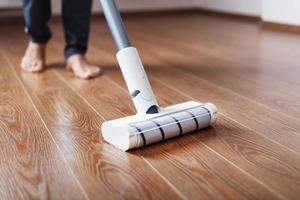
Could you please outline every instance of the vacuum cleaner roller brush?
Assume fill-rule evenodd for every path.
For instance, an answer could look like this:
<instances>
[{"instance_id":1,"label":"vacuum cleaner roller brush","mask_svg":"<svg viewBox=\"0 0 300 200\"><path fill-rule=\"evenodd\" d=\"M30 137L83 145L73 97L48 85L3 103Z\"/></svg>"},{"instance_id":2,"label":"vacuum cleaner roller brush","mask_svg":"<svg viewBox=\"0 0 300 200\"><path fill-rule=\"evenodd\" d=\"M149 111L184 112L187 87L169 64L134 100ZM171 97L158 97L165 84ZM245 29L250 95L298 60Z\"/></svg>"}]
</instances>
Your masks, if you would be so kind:
<instances>
[{"instance_id":1,"label":"vacuum cleaner roller brush","mask_svg":"<svg viewBox=\"0 0 300 200\"><path fill-rule=\"evenodd\" d=\"M105 140L123 150L126 150L138 148L162 141L179 136L205 128L215 122L216 118L217 110L214 105L209 103L204 105L196 102L188 102L167 108L162 108L162 113L155 116L151 115L144 115L146 116L137 115L108 122L105 122L102 126L103 135ZM144 117L146 119L140 119Z\"/></svg>"}]
</instances>

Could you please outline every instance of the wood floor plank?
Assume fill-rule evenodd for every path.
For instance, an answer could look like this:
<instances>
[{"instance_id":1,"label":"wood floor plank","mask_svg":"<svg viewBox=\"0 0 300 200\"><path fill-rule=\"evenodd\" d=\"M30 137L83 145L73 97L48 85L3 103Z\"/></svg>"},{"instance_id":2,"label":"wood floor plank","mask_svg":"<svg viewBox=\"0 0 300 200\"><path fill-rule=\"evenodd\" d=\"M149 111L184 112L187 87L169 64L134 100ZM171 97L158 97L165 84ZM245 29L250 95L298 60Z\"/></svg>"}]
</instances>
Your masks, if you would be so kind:
<instances>
[{"instance_id":1,"label":"wood floor plank","mask_svg":"<svg viewBox=\"0 0 300 200\"><path fill-rule=\"evenodd\" d=\"M142 155L164 176L181 192L189 199L197 198L194 191L197 191L199 197L206 199L207 198L265 198L269 196L273 198L279 198L250 177L240 171L223 159L219 157L196 140L190 136L170 141L165 144L158 144L147 148L138 152ZM64 72L58 71L64 78L70 82L71 86L76 90L105 118L109 120L122 117L126 115L131 115L134 113L131 101L125 91L121 91L114 83L107 79L105 75L99 78L86 83L76 79L68 77ZM227 173L223 173L223 168L227 168ZM232 180L232 176L238 177ZM191 177L189 174L195 174ZM106 74L110 73L106 70ZM181 185L183 181L185 184Z\"/></svg>"},{"instance_id":2,"label":"wood floor plank","mask_svg":"<svg viewBox=\"0 0 300 200\"><path fill-rule=\"evenodd\" d=\"M104 143L102 137L100 137L100 126L103 121L84 101L71 90L65 84L52 69L40 75L24 73L20 70L18 64L21 60L15 59L12 63L46 124L55 140L65 156L67 162L82 185L90 199L100 199L104 197L107 199L126 198L135 199L178 199L182 198L140 157L134 154L128 154ZM11 48L10 54L21 56L21 51ZM111 112L108 108L106 112ZM91 84L90 83L83 81L87 84Z\"/></svg>"},{"instance_id":3,"label":"wood floor plank","mask_svg":"<svg viewBox=\"0 0 300 200\"><path fill-rule=\"evenodd\" d=\"M1 49L0 58L0 155L0 174L1 178L0 185L0 199L85 199L86 197L77 181L63 159L61 153L53 141L40 118L14 74L6 62Z\"/></svg>"}]
</instances>

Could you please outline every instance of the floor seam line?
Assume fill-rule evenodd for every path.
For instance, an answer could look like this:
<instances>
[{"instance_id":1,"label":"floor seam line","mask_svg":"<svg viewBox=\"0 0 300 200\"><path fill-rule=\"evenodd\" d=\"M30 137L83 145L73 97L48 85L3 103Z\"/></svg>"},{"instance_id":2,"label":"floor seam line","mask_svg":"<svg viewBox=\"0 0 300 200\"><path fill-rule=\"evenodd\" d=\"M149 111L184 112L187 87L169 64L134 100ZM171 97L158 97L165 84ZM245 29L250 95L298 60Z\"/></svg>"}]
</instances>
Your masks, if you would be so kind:
<instances>
[{"instance_id":1,"label":"floor seam line","mask_svg":"<svg viewBox=\"0 0 300 200\"><path fill-rule=\"evenodd\" d=\"M225 115L226 114L220 113L222 115L232 121L251 131L260 136L265 138L266 139L280 146L288 151L289 151L297 155L298 156L300 156L300 153L296 152L298 151L294 151L294 150L289 148L282 144L263 135L258 133L258 132L243 124L230 117Z\"/></svg>"},{"instance_id":2,"label":"floor seam line","mask_svg":"<svg viewBox=\"0 0 300 200\"><path fill-rule=\"evenodd\" d=\"M236 165L231 161L213 149L204 143L194 136L193 136L196 140L200 142L209 149L214 152L219 156L225 160L229 163L233 165L242 172L246 174L261 185L271 192L278 196L282 199L288 200L286 199L289 199L283 196L279 193L276 192L275 189L274 189L266 184L262 181L257 178L245 170Z\"/></svg>"},{"instance_id":3,"label":"floor seam line","mask_svg":"<svg viewBox=\"0 0 300 200\"><path fill-rule=\"evenodd\" d=\"M23 90L23 91L29 100L37 114L42 122L43 125L46 129L49 135L56 147L60 153L63 160L65 164L71 173L81 191L85 198L85 199L89 200L89 198L86 192L81 184L75 175L73 171L66 160L66 159L63 154L63 153L59 147L46 124L37 108L34 103L32 99L24 85L24 84L19 77L19 76L15 69L10 65L12 65L10 61L5 57L5 58L9 66L9 67L13 72L15 76L15 77L21 86Z\"/></svg>"},{"instance_id":4,"label":"floor seam line","mask_svg":"<svg viewBox=\"0 0 300 200\"><path fill-rule=\"evenodd\" d=\"M141 157L153 170L154 171L162 178L167 185L169 185L169 187L171 187L177 195L180 195L178 196L185 200L188 200L188 198L183 195L171 182L158 171L154 166L139 153L139 154Z\"/></svg>"},{"instance_id":5,"label":"floor seam line","mask_svg":"<svg viewBox=\"0 0 300 200\"><path fill-rule=\"evenodd\" d=\"M55 72L58 76L67 86L69 88L78 96L94 111L103 121L108 121L92 106L91 105L80 93L79 93L71 86L70 85L57 71L54 71L54 74Z\"/></svg>"}]
</instances>

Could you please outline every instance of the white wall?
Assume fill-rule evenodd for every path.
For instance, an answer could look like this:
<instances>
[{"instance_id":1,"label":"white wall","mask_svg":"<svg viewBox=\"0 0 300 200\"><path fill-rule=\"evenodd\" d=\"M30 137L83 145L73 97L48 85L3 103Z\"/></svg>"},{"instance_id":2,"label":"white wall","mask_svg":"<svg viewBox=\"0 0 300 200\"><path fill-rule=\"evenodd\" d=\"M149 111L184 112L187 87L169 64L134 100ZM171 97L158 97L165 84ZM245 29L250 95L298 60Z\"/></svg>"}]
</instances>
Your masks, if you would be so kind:
<instances>
[{"instance_id":1,"label":"white wall","mask_svg":"<svg viewBox=\"0 0 300 200\"><path fill-rule=\"evenodd\" d=\"M293 25L300 25L300 0L264 0L263 7L262 17L264 21L271 22L286 24Z\"/></svg>"}]
</instances>

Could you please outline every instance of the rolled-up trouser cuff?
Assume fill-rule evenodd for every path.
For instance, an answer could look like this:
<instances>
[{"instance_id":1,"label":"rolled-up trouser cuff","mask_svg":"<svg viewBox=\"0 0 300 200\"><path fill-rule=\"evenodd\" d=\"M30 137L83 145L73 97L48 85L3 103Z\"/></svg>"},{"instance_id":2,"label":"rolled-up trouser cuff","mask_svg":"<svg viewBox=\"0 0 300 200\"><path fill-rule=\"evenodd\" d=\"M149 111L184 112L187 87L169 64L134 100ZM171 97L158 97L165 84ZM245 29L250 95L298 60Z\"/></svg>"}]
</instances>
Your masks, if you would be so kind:
<instances>
[{"instance_id":1,"label":"rolled-up trouser cuff","mask_svg":"<svg viewBox=\"0 0 300 200\"><path fill-rule=\"evenodd\" d=\"M84 55L86 52L86 47L70 46L72 47L69 47L65 48L65 50L64 55L66 59L73 55L78 54Z\"/></svg>"},{"instance_id":2,"label":"rolled-up trouser cuff","mask_svg":"<svg viewBox=\"0 0 300 200\"><path fill-rule=\"evenodd\" d=\"M49 38L38 38L30 36L29 35L29 40L34 43L44 44L49 43L47 42L51 39Z\"/></svg>"},{"instance_id":3,"label":"rolled-up trouser cuff","mask_svg":"<svg viewBox=\"0 0 300 200\"><path fill-rule=\"evenodd\" d=\"M42 36L38 36L31 34L31 33L28 28L25 28L25 34L26 32L28 36L30 41L35 43L39 43L44 44L48 42L51 38L52 37L52 33L50 31L46 34Z\"/></svg>"}]
</instances>

